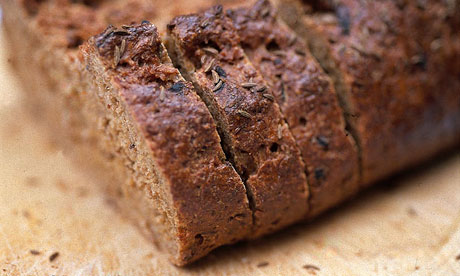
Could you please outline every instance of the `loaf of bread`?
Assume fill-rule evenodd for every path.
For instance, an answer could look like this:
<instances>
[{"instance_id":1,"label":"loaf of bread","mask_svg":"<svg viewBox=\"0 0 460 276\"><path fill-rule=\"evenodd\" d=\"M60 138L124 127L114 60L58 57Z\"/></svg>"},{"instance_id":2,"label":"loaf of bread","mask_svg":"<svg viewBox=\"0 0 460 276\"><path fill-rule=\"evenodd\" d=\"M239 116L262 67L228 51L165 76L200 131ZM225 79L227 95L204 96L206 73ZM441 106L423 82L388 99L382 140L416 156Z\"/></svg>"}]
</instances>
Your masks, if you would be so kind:
<instances>
[{"instance_id":1,"label":"loaf of bread","mask_svg":"<svg viewBox=\"0 0 460 276\"><path fill-rule=\"evenodd\" d=\"M423 160L438 152L449 148L459 143L460 119L460 42L459 23L460 5L455 1L365 1L347 0L329 1L325 0L305 2L294 0L282 0L279 6L281 16L293 29L308 41L311 50L334 81L343 108L346 114L351 133L356 140L361 153L363 184L366 185Z\"/></svg>"},{"instance_id":2,"label":"loaf of bread","mask_svg":"<svg viewBox=\"0 0 460 276\"><path fill-rule=\"evenodd\" d=\"M454 1L391 1L327 0L309 1L291 0L261 1L221 0L232 10L224 10L221 6L209 7L208 1L99 0L95 1L49 0L0 0L3 9L5 31L10 47L11 63L25 86L24 105L72 159L98 182L118 212L127 217L178 266L189 264L221 245L259 237L306 218L311 218L355 194L362 187L450 148L460 145L460 5ZM164 46L160 35L161 31L167 32Z\"/></svg>"}]
</instances>

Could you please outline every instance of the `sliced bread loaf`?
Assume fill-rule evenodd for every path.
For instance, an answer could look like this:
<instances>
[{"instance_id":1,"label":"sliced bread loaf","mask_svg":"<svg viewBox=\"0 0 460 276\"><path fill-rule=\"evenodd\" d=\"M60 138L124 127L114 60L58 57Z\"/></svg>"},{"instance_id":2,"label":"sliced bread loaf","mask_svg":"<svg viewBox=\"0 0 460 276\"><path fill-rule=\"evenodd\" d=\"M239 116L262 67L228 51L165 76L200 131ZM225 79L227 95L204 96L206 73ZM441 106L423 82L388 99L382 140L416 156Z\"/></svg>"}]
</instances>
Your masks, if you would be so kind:
<instances>
[{"instance_id":1,"label":"sliced bread loaf","mask_svg":"<svg viewBox=\"0 0 460 276\"><path fill-rule=\"evenodd\" d=\"M178 17L169 26L169 47L177 65L193 84L184 80L172 64L154 26L147 22L137 25L121 25L148 19L165 27L171 16L201 9L208 5L207 1L174 1L128 0L124 1L22 0L0 0L11 51L11 63L21 77L25 90L24 105L48 128L51 137L94 176L108 193L117 211L131 218L144 234L169 253L173 262L179 265L188 264L218 246L246 238L254 238L318 213L341 200L357 188L357 158L362 157L363 184L368 184L460 142L460 34L460 6L453 1L393 1L323 0L315 1L277 0L283 18L303 37L324 68L322 72L303 44L277 17L267 2L261 1L253 9L242 9L226 15L219 6L200 14ZM358 152L347 135L334 92L326 73L332 78L350 131L358 146ZM242 4L243 0L218 0L230 5ZM109 23L121 28L110 27L81 46L90 37L104 30Z\"/></svg>"}]
</instances>

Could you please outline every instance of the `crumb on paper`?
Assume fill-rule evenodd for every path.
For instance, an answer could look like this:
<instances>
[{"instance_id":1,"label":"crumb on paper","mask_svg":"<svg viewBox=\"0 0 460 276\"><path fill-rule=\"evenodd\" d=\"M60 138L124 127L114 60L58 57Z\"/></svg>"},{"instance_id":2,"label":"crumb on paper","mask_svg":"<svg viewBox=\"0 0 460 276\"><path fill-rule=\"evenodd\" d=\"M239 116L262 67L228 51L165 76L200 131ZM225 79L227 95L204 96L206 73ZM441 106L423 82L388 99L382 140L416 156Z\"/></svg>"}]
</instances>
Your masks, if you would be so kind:
<instances>
[{"instance_id":1,"label":"crumb on paper","mask_svg":"<svg viewBox=\"0 0 460 276\"><path fill-rule=\"evenodd\" d=\"M32 249L31 251L30 249L30 254L35 255L40 255L41 253L37 250Z\"/></svg>"},{"instance_id":2,"label":"crumb on paper","mask_svg":"<svg viewBox=\"0 0 460 276\"><path fill-rule=\"evenodd\" d=\"M264 261L259 263L258 262L257 267L261 268L262 267L268 266L270 264L268 262Z\"/></svg>"},{"instance_id":3,"label":"crumb on paper","mask_svg":"<svg viewBox=\"0 0 460 276\"><path fill-rule=\"evenodd\" d=\"M49 260L51 262L53 262L57 257L58 259L59 253L60 252L54 252L54 253L50 255Z\"/></svg>"},{"instance_id":4,"label":"crumb on paper","mask_svg":"<svg viewBox=\"0 0 460 276\"><path fill-rule=\"evenodd\" d=\"M303 268L308 270L312 270L319 271L320 269L320 268L314 265L310 264L305 264L307 265L303 265Z\"/></svg>"}]
</instances>

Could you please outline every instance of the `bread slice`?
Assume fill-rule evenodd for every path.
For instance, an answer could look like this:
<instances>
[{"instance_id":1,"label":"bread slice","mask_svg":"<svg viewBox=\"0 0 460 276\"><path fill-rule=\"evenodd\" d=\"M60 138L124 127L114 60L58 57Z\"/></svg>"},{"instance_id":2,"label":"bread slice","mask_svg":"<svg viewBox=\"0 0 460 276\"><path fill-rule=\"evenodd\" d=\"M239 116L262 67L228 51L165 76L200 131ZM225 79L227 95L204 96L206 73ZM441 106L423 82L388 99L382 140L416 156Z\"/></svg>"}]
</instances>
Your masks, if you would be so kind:
<instances>
[{"instance_id":1,"label":"bread slice","mask_svg":"<svg viewBox=\"0 0 460 276\"><path fill-rule=\"evenodd\" d=\"M458 27L458 20L454 16L459 14L458 5L453 7L446 2L439 1L405 2L398 3L390 0L361 2L357 0L319 1L309 4L294 0L284 0L278 5L282 18L303 37L307 39L312 52L333 79L343 107L346 112L351 131L361 150L363 183L369 184L399 170L406 168L458 143L460 139L460 92L459 63L460 49ZM429 28L419 27L429 23Z\"/></svg>"},{"instance_id":2,"label":"bread slice","mask_svg":"<svg viewBox=\"0 0 460 276\"><path fill-rule=\"evenodd\" d=\"M302 160L298 149L278 106L274 101L264 79L248 60L239 44L240 40L231 19L224 14L221 6L216 6L202 13L176 17L168 26L168 37L167 46L174 62L181 70L185 78L193 82L198 93L207 105L216 121L223 143L224 150L245 182L254 216L254 228L251 237L257 237L295 222L304 217L307 211L308 188Z\"/></svg>"},{"instance_id":3,"label":"bread slice","mask_svg":"<svg viewBox=\"0 0 460 276\"><path fill-rule=\"evenodd\" d=\"M346 127L342 110L339 105L332 82L328 76L324 73L319 64L311 55L305 42L281 21L277 17L277 12L271 3L266 0L260 0L252 7L235 9L229 13L234 22L242 42L243 49L250 60L260 71L272 89L273 94L285 117L300 150L306 166L306 170L310 187L310 216L314 216L331 207L356 192L359 187L359 167L358 152L355 142L345 129Z\"/></svg>"},{"instance_id":4,"label":"bread slice","mask_svg":"<svg viewBox=\"0 0 460 276\"><path fill-rule=\"evenodd\" d=\"M167 248L176 264L182 265L202 256L218 246L241 238L251 227L252 219L243 183L233 168L225 159L214 122L207 108L194 91L192 84L185 81L177 69L173 67L155 27L147 22L140 25L118 29L111 27L101 34L89 40L82 49L86 66L94 82L91 90L98 98L102 105L107 107L108 119L113 125L112 133L131 172L136 186L152 198L150 204L159 209L163 216L161 223L167 224L166 231L160 233L162 246ZM152 224L152 230L156 232L156 226ZM145 212L144 218L152 215Z\"/></svg>"},{"instance_id":5,"label":"bread slice","mask_svg":"<svg viewBox=\"0 0 460 276\"><path fill-rule=\"evenodd\" d=\"M77 46L94 31L103 30L105 12L120 7L120 3L103 3L97 7L61 2L44 2L30 11L15 0L4 4L6 30L15 51L11 58L27 89L26 100L31 109L37 107L35 114L45 122L56 141L97 179L110 196L110 202L116 204L116 210L132 219L146 236L152 239L160 248L169 253L173 262L179 265L190 263L220 245L233 242L244 237L251 228L252 217L243 183L237 173L225 159L212 117L204 104L195 93L190 83L185 82L170 61L154 27L146 23L139 26L111 29L84 45L84 56L79 53ZM117 14L122 18L137 18L128 8ZM114 66L115 45L120 53L120 61ZM155 16L136 11L137 16ZM133 61L143 61L140 66ZM148 4L143 11L149 11Z\"/></svg>"}]
</instances>

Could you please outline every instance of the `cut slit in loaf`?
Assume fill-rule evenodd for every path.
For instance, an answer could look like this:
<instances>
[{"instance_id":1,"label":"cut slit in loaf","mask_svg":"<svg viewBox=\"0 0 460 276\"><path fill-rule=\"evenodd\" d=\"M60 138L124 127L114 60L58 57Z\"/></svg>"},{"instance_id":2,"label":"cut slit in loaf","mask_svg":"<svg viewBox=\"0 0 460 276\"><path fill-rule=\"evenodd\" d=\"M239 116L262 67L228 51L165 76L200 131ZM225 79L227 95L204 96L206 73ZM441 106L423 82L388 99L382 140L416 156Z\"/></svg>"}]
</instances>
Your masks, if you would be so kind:
<instances>
[{"instance_id":1,"label":"cut slit in loaf","mask_svg":"<svg viewBox=\"0 0 460 276\"><path fill-rule=\"evenodd\" d=\"M309 52L305 43L277 17L277 12L268 0L257 2L254 6L247 8L237 8L229 12L241 38L243 48L251 61L263 75L272 89L274 98L279 105L284 115L302 154L310 188L310 206L309 217L312 217L348 198L358 191L360 182L358 154L355 142L345 129L345 123L332 82Z\"/></svg>"},{"instance_id":2,"label":"cut slit in loaf","mask_svg":"<svg viewBox=\"0 0 460 276\"><path fill-rule=\"evenodd\" d=\"M239 239L247 230L252 220L243 183L231 165L226 161L214 123L206 107L196 94L191 84L185 81L173 66L154 26L148 23L119 30L110 27L103 33L89 40L82 48L87 68L93 80L92 92L99 96L98 102L107 107L108 115L117 125L119 144L124 145L124 153L136 168L133 174L136 185L147 193L154 193L155 201L150 204L157 206L164 215L162 223L167 225L166 231L158 234L163 245L174 258L175 263L182 265L204 255L217 246ZM140 169L144 174L136 174ZM145 217L152 216L146 212Z\"/></svg>"},{"instance_id":3,"label":"cut slit in loaf","mask_svg":"<svg viewBox=\"0 0 460 276\"><path fill-rule=\"evenodd\" d=\"M268 95L272 95L263 78L247 58L239 44L239 38L231 20L222 10L222 6L217 6L202 13L176 17L168 26L167 47L175 64L180 68L185 78L193 82L198 93L207 105L215 120L224 145L224 149L245 182L254 218L254 224L250 238L254 238L286 226L305 217L308 211L308 194L309 190L304 172L304 165L297 147L278 105Z\"/></svg>"}]
</instances>

